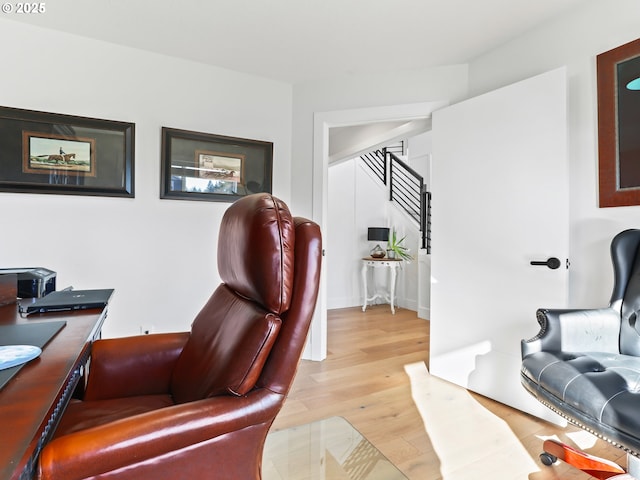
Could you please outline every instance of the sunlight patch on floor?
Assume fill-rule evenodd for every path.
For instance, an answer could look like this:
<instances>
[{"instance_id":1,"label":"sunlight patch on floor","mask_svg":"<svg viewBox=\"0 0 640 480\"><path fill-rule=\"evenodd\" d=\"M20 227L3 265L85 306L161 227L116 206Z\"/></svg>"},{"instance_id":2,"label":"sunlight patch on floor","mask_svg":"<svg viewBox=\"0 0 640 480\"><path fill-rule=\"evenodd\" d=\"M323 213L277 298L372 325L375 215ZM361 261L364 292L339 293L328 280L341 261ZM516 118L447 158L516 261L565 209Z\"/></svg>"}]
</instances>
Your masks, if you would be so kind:
<instances>
[{"instance_id":1,"label":"sunlight patch on floor","mask_svg":"<svg viewBox=\"0 0 640 480\"><path fill-rule=\"evenodd\" d=\"M412 364L405 365L405 371L410 378L412 397L419 411L430 439L440 462L441 473L443 480L476 480L480 478L498 478L506 480L527 478L530 473L541 471L539 467L521 444L506 422L487 410L472 397L467 390L431 375L422 361Z\"/></svg>"}]
</instances>

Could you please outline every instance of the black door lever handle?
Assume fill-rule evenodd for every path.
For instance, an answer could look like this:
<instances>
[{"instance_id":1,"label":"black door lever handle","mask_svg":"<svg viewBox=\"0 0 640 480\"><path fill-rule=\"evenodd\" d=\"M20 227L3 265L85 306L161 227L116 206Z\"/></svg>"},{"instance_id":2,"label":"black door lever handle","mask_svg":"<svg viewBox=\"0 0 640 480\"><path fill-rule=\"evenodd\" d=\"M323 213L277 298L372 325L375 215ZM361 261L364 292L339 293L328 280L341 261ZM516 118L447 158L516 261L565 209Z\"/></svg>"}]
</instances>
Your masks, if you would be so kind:
<instances>
[{"instance_id":1,"label":"black door lever handle","mask_svg":"<svg viewBox=\"0 0 640 480\"><path fill-rule=\"evenodd\" d=\"M557 269L561 266L561 262L558 258L554 257L550 257L545 261L531 261L530 264L536 266L546 266L550 269Z\"/></svg>"}]
</instances>

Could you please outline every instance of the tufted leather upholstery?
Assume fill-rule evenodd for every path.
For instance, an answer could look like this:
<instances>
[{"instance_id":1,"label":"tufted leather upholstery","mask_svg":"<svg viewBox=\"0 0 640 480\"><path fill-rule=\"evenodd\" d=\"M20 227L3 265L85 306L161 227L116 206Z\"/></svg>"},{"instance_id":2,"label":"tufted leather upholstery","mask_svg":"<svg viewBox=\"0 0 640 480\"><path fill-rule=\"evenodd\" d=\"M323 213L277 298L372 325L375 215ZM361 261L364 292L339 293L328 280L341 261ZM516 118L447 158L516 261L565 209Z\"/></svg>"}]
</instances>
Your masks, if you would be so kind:
<instances>
[{"instance_id":1,"label":"tufted leather upholstery","mask_svg":"<svg viewBox=\"0 0 640 480\"><path fill-rule=\"evenodd\" d=\"M631 452L640 453L640 349L640 323L636 322L640 304L640 229L620 232L612 241L611 252L614 270L614 288L608 307L588 310L563 310L541 309L536 313L542 330L536 337L522 342L522 360L521 378L523 386L539 400L571 421Z\"/></svg>"},{"instance_id":2,"label":"tufted leather upholstery","mask_svg":"<svg viewBox=\"0 0 640 480\"><path fill-rule=\"evenodd\" d=\"M261 478L262 451L267 433L289 390L305 343L318 292L321 254L321 237L318 225L304 218L293 218L284 203L268 194L257 194L237 200L225 213L219 231L218 254L219 271L223 282L214 292L194 321L190 332L159 334L97 341L93 344L89 377L84 398L69 405L51 443L45 446L40 458L39 475L41 479L142 479L211 478L235 480Z\"/></svg>"}]
</instances>

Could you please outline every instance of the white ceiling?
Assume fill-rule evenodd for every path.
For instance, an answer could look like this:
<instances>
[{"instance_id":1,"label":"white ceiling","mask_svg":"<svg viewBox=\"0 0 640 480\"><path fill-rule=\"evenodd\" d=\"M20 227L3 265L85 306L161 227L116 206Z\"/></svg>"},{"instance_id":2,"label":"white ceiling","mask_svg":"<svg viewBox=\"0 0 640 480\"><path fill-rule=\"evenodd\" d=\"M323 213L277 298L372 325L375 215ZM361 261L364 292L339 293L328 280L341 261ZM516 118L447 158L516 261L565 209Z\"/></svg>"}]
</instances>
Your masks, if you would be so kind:
<instances>
[{"instance_id":1,"label":"white ceiling","mask_svg":"<svg viewBox=\"0 0 640 480\"><path fill-rule=\"evenodd\" d=\"M29 15L3 14L4 18L209 64L292 83L334 76L373 73L388 69L412 69L464 63L587 0L173 0L55 0L45 2L46 13Z\"/></svg>"}]
</instances>

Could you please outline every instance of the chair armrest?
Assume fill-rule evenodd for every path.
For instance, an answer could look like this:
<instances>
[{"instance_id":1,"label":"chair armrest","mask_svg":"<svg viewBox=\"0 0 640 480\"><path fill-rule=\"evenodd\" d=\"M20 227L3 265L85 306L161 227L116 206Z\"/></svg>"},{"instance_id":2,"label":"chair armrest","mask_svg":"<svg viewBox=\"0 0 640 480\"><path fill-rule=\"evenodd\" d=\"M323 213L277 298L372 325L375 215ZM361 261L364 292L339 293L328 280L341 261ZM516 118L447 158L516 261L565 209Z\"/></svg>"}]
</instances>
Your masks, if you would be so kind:
<instances>
[{"instance_id":1,"label":"chair armrest","mask_svg":"<svg viewBox=\"0 0 640 480\"><path fill-rule=\"evenodd\" d=\"M533 338L521 341L522 358L532 353L543 351L586 352L590 351L597 352L619 353L620 319L620 313L609 307L597 309L539 309L536 313L537 320L541 328L538 334Z\"/></svg>"},{"instance_id":2,"label":"chair armrest","mask_svg":"<svg viewBox=\"0 0 640 480\"><path fill-rule=\"evenodd\" d=\"M84 400L100 400L140 395L168 393L174 366L189 336L188 331L179 333L155 334L94 341L92 348L88 379Z\"/></svg>"},{"instance_id":3,"label":"chair armrest","mask_svg":"<svg viewBox=\"0 0 640 480\"><path fill-rule=\"evenodd\" d=\"M239 440L233 435L244 429L260 425L265 428L264 434L284 400L283 396L264 389L257 389L242 397L228 396L214 397L164 408L73 433L56 438L42 449L39 464L39 480L60 479L70 480L91 478L122 469L127 469L130 474L127 478L177 478L171 474L172 455L190 455L194 453L190 448L214 440L215 448L207 446L201 454L205 457L200 462L206 464L214 454L224 459L234 458L238 450L242 450ZM141 465L145 469L142 476L134 470ZM148 469L157 469L157 475Z\"/></svg>"}]
</instances>

